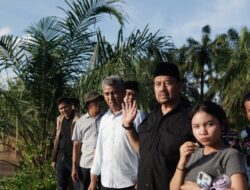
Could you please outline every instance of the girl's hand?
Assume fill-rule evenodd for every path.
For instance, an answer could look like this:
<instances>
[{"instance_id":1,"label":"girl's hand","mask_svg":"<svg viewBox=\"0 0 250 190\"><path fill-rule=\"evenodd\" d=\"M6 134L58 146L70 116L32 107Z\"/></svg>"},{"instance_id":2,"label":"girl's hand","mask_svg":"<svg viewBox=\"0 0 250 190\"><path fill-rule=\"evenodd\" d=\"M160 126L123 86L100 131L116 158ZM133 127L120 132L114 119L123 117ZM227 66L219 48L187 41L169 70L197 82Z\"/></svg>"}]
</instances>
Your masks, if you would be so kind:
<instances>
[{"instance_id":1,"label":"girl's hand","mask_svg":"<svg viewBox=\"0 0 250 190\"><path fill-rule=\"evenodd\" d=\"M197 147L196 143L189 141L185 142L182 146L181 144L180 151L180 158L178 166L179 166L183 168L186 164L190 155L197 149Z\"/></svg>"},{"instance_id":2,"label":"girl's hand","mask_svg":"<svg viewBox=\"0 0 250 190\"><path fill-rule=\"evenodd\" d=\"M186 181L180 188L182 190L200 190L200 187L198 186L199 185L194 182L190 181Z\"/></svg>"}]
</instances>

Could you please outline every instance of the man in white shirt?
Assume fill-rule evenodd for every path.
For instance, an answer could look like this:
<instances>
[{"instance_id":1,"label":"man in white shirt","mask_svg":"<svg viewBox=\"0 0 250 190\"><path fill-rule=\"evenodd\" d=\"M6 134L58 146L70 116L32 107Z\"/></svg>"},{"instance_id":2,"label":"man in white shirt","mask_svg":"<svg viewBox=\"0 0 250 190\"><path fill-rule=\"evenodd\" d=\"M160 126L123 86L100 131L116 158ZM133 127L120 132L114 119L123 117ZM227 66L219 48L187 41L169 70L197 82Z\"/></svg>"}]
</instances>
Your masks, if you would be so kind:
<instances>
[{"instance_id":1,"label":"man in white shirt","mask_svg":"<svg viewBox=\"0 0 250 190\"><path fill-rule=\"evenodd\" d=\"M138 155L133 149L130 144L126 134L126 130L134 130L144 118L139 113L134 120L134 124L133 129L127 129L122 126L122 105L125 94L124 81L120 77L116 76L110 76L103 80L102 85L103 92L104 98L109 107L109 109L104 115L101 120L99 132L93 165L91 169L91 183L88 190L94 190L97 178L97 176L101 174L101 178L102 190L133 190L136 183L138 166Z\"/></svg>"},{"instance_id":2,"label":"man in white shirt","mask_svg":"<svg viewBox=\"0 0 250 190\"><path fill-rule=\"evenodd\" d=\"M73 181L79 184L78 190L87 190L89 186L90 182L90 169L92 166L95 148L98 135L100 121L102 116L100 104L104 97L98 93L94 91L90 91L84 95L84 101L85 105L83 106L87 109L87 113L82 116L76 123L73 133L72 137L72 141L74 142L73 146L72 167L72 172L71 174ZM79 158L80 160L80 170L78 175ZM81 154L81 159L80 157Z\"/></svg>"}]
</instances>

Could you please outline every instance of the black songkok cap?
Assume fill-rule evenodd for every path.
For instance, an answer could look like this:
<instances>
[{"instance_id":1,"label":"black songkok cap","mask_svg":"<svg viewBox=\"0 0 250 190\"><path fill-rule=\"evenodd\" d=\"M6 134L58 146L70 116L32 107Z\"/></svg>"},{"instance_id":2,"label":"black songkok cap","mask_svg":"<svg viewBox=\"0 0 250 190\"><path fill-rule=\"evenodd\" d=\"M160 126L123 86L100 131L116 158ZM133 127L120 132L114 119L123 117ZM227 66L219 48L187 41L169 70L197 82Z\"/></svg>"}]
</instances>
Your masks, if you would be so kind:
<instances>
[{"instance_id":1,"label":"black songkok cap","mask_svg":"<svg viewBox=\"0 0 250 190\"><path fill-rule=\"evenodd\" d=\"M135 91L138 92L138 83L135 81L126 81L125 84L125 89L130 89Z\"/></svg>"},{"instance_id":2,"label":"black songkok cap","mask_svg":"<svg viewBox=\"0 0 250 190\"><path fill-rule=\"evenodd\" d=\"M175 77L179 82L180 78L180 73L178 68L175 64L163 62L161 62L157 64L156 67L154 75L154 79L157 76L165 76L163 75Z\"/></svg>"}]
</instances>

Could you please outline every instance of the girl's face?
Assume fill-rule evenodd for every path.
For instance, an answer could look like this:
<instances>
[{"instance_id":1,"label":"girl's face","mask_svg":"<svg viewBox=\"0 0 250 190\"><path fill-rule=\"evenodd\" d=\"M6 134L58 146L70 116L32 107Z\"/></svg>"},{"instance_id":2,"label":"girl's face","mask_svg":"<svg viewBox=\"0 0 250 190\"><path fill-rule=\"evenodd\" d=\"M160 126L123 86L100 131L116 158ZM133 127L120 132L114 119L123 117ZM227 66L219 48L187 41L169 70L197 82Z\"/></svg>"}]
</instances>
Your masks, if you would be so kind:
<instances>
[{"instance_id":1,"label":"girl's face","mask_svg":"<svg viewBox=\"0 0 250 190\"><path fill-rule=\"evenodd\" d=\"M245 109L246 117L248 120L249 122L250 120L250 101L245 101L244 105Z\"/></svg>"},{"instance_id":2,"label":"girl's face","mask_svg":"<svg viewBox=\"0 0 250 190\"><path fill-rule=\"evenodd\" d=\"M200 143L204 146L210 146L212 147L220 144L222 140L221 138L222 134L222 129L217 119L211 115L203 111L196 112L192 119L191 122L193 134L199 143Z\"/></svg>"}]
</instances>

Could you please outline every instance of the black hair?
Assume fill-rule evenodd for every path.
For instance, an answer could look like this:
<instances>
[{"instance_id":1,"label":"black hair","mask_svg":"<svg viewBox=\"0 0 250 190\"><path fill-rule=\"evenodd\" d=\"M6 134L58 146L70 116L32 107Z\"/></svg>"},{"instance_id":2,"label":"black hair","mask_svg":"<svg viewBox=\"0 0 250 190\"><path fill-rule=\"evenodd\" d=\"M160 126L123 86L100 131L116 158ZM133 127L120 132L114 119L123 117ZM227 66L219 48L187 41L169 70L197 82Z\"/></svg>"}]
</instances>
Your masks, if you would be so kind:
<instances>
[{"instance_id":1,"label":"black hair","mask_svg":"<svg viewBox=\"0 0 250 190\"><path fill-rule=\"evenodd\" d=\"M75 98L70 98L71 104L72 104L79 107L80 106L80 102L79 99Z\"/></svg>"},{"instance_id":2,"label":"black hair","mask_svg":"<svg viewBox=\"0 0 250 190\"><path fill-rule=\"evenodd\" d=\"M192 119L196 113L202 111L207 113L211 115L216 118L219 122L219 123L222 128L222 133L226 133L228 129L228 122L225 111L222 108L222 107L215 103L210 101L203 101L196 104L196 105L193 109L190 116L190 125L192 120Z\"/></svg>"},{"instance_id":3,"label":"black hair","mask_svg":"<svg viewBox=\"0 0 250 190\"><path fill-rule=\"evenodd\" d=\"M243 105L242 103L243 109L245 109L245 105L244 105L246 101L250 101L250 92L246 94L243 99Z\"/></svg>"},{"instance_id":4,"label":"black hair","mask_svg":"<svg viewBox=\"0 0 250 190\"><path fill-rule=\"evenodd\" d=\"M174 77L177 81L180 81L180 72L178 66L172 63L165 62L161 62L157 64L155 70L154 75L154 79L156 76L167 75L165 76L170 76Z\"/></svg>"},{"instance_id":5,"label":"black hair","mask_svg":"<svg viewBox=\"0 0 250 190\"><path fill-rule=\"evenodd\" d=\"M57 107L58 106L62 103L71 104L71 99L69 98L63 97L61 97L57 99L56 102Z\"/></svg>"},{"instance_id":6,"label":"black hair","mask_svg":"<svg viewBox=\"0 0 250 190\"><path fill-rule=\"evenodd\" d=\"M139 89L138 86L138 82L134 81L125 81L125 89L130 89L136 91L137 93Z\"/></svg>"}]
</instances>

